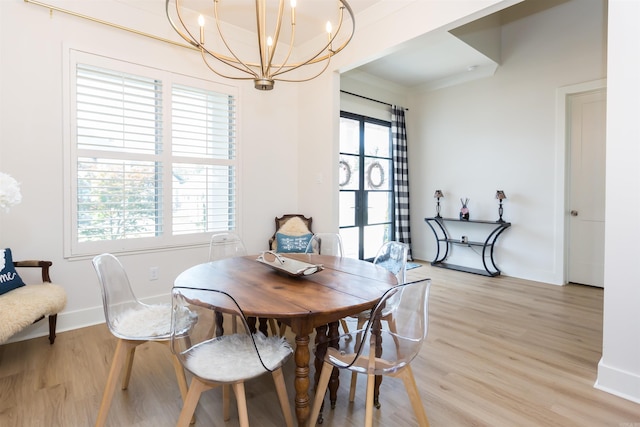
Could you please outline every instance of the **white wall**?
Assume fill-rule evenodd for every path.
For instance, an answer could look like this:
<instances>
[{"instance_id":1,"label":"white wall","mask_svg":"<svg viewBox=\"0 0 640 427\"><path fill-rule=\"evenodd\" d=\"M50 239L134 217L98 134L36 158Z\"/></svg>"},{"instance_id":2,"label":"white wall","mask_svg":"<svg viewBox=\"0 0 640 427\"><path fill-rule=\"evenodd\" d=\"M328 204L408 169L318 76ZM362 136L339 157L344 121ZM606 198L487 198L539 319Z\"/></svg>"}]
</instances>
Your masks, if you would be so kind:
<instances>
[{"instance_id":1,"label":"white wall","mask_svg":"<svg viewBox=\"0 0 640 427\"><path fill-rule=\"evenodd\" d=\"M273 217L298 210L298 108L298 88L293 84L279 83L274 91L266 94L253 89L253 82L240 82L218 79L202 64L198 53L57 12L50 17L48 9L16 0L0 2L0 144L0 171L10 174L21 183L23 202L8 213L0 212L0 246L11 247L17 259L47 259L53 261L52 278L67 289L69 303L57 322L59 331L104 321L98 285L90 259L63 259L63 121L62 106L63 50L72 47L84 47L93 52L190 74L231 85L239 85L240 122L238 140L240 148L240 211L239 230L250 252L264 250L274 229ZM122 261L130 276L135 292L140 298L168 301L167 295L176 276L187 267L206 260L209 248L203 247L121 256ZM110 7L99 1L101 19L114 22L141 13L121 2L114 2ZM155 20L145 20L145 30L162 35L167 32L165 18L160 16ZM14 340L47 333L44 321L15 336ZM151 266L159 266L159 281L148 281L148 271Z\"/></svg>"},{"instance_id":2,"label":"white wall","mask_svg":"<svg viewBox=\"0 0 640 427\"><path fill-rule=\"evenodd\" d=\"M495 254L496 262L505 275L555 284L563 284L563 253L555 248L562 248L564 208L562 191L564 187L564 141L556 139L556 91L563 86L606 78L606 35L604 2L600 0L572 0L548 9L534 10L532 15L521 19L519 10L532 8L527 2L514 6L502 28L502 62L494 76L431 92L415 94L411 98L408 123L412 200L412 239L414 257L432 260L436 250L432 232L423 221L424 217L435 215L434 191L441 188L446 196L441 201L443 217L457 217L461 205L460 198L468 198L471 219L498 220L498 203L495 197L496 189L504 190L508 198L504 204L504 219L513 223L512 227L501 235ZM480 257L465 248L455 248L451 261L480 266ZM469 227L455 232L454 236L473 233Z\"/></svg>"},{"instance_id":3,"label":"white wall","mask_svg":"<svg viewBox=\"0 0 640 427\"><path fill-rule=\"evenodd\" d=\"M408 89L405 87L374 78L368 75L363 76L356 74L356 78L349 76L354 72L341 75L340 84L341 95L340 104L340 110L378 119L380 120L391 121L391 105L405 106L407 102L407 93ZM350 94L366 95L368 99L358 97ZM370 101L373 99L380 102Z\"/></svg>"},{"instance_id":4,"label":"white wall","mask_svg":"<svg viewBox=\"0 0 640 427\"><path fill-rule=\"evenodd\" d=\"M640 109L640 26L640 1L609 0L608 80L607 103L607 176L605 256L605 287L603 333L603 353L598 369L598 377L596 387L640 403L640 280L637 273L637 264L640 257L640 248L634 243L640 239L640 224L638 220L640 185L640 132L638 126L638 113Z\"/></svg>"}]
</instances>

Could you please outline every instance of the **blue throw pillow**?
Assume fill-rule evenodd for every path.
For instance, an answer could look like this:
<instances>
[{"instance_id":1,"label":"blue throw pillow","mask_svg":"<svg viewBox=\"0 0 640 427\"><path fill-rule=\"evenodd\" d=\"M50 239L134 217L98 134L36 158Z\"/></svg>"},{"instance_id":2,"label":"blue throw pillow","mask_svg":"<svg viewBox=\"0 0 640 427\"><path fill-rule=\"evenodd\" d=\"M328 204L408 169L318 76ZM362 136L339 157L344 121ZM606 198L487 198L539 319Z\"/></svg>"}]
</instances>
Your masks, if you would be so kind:
<instances>
[{"instance_id":1,"label":"blue throw pillow","mask_svg":"<svg viewBox=\"0 0 640 427\"><path fill-rule=\"evenodd\" d=\"M15 269L12 258L11 249L8 248L0 250L0 295L25 285Z\"/></svg>"},{"instance_id":2,"label":"blue throw pillow","mask_svg":"<svg viewBox=\"0 0 640 427\"><path fill-rule=\"evenodd\" d=\"M293 236L287 235L280 233L276 233L277 252L282 253L304 253L313 235L311 233L299 236Z\"/></svg>"}]
</instances>

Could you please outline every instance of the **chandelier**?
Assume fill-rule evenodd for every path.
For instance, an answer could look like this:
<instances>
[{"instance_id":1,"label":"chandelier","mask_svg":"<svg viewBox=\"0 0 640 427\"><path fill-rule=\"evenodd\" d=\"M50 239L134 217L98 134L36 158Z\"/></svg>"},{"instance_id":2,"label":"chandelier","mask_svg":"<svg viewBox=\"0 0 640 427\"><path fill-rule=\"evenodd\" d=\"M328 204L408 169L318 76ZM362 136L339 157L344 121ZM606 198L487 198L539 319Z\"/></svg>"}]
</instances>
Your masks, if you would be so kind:
<instances>
[{"instance_id":1,"label":"chandelier","mask_svg":"<svg viewBox=\"0 0 640 427\"><path fill-rule=\"evenodd\" d=\"M310 80L317 77L327 69L332 56L344 49L353 36L355 29L354 13L346 0L304 0L310 5L331 5L335 26L328 20L326 24L326 36L312 38L318 43L302 55L296 45L296 0L290 0L289 11L285 14L285 0L255 0L255 10L242 19L254 19L251 15L255 14L257 45L248 59L240 52L243 47L239 44L234 45L223 30L229 30L229 16L221 15L222 2L236 7L239 0L208 0L208 12L213 7L213 24L207 24L204 12L199 13L188 5L184 4L185 0L166 0L165 7L168 20L175 31L187 42L200 51L203 60L209 69L221 77L242 80L254 80L255 88L261 90L272 90L276 81L301 82ZM345 9L352 24L342 27ZM288 39L285 44L278 45L281 36ZM305 43L305 48L312 43ZM277 52L280 47L283 53Z\"/></svg>"}]
</instances>

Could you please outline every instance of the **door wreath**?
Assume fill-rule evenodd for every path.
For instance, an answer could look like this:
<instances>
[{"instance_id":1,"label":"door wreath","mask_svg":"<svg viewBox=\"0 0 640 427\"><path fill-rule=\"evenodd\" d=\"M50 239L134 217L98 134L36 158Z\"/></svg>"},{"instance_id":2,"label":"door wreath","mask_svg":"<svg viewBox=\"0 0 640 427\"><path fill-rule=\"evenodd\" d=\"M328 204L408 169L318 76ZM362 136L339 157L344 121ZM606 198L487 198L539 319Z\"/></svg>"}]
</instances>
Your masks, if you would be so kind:
<instances>
[{"instance_id":1,"label":"door wreath","mask_svg":"<svg viewBox=\"0 0 640 427\"><path fill-rule=\"evenodd\" d=\"M380 188L383 185L385 176L384 175L384 170L381 164L377 160L376 162L371 163L367 169L366 176L367 183L369 187L376 189ZM374 176L374 170L378 170L379 178L378 182L373 182Z\"/></svg>"},{"instance_id":2,"label":"door wreath","mask_svg":"<svg viewBox=\"0 0 640 427\"><path fill-rule=\"evenodd\" d=\"M342 172L340 176L341 176L342 179L339 182L339 186L341 187L349 183L351 178L351 170L349 164L344 160L340 160L339 163L340 172ZM342 178L342 174L343 176L344 174L344 178Z\"/></svg>"}]
</instances>

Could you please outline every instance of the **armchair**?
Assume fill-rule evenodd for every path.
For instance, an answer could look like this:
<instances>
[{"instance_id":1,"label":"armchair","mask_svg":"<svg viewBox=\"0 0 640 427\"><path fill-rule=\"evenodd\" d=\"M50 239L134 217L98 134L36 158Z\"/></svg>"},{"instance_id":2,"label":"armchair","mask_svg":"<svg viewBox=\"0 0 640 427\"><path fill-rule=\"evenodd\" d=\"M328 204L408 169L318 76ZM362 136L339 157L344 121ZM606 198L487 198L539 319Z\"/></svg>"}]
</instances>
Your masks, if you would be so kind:
<instances>
[{"instance_id":1,"label":"armchair","mask_svg":"<svg viewBox=\"0 0 640 427\"><path fill-rule=\"evenodd\" d=\"M53 262L40 260L12 261L11 250L7 248L0 252L4 252L4 265L0 268L0 272L3 277L13 276L18 278L20 285L14 289L8 291L0 295L0 344L6 342L10 337L31 325L47 317L49 321L49 343L53 344L56 337L57 314L66 306L66 292L62 286L51 283L49 269ZM24 284L17 274L16 269L30 269L37 268L41 269L42 284Z\"/></svg>"},{"instance_id":2,"label":"armchair","mask_svg":"<svg viewBox=\"0 0 640 427\"><path fill-rule=\"evenodd\" d=\"M307 244L313 234L311 227L312 221L312 217L306 217L301 214L286 214L281 217L275 217L275 231L273 235L269 240L269 249L278 252L279 252L284 248L278 248L278 235L298 238L302 236L308 236L308 241L299 243L302 248L299 252L304 252Z\"/></svg>"}]
</instances>

